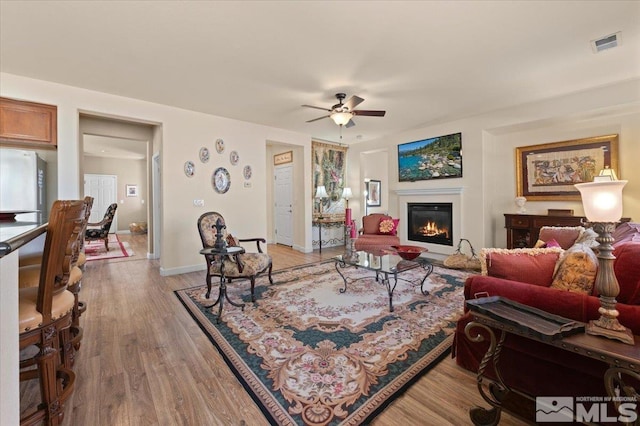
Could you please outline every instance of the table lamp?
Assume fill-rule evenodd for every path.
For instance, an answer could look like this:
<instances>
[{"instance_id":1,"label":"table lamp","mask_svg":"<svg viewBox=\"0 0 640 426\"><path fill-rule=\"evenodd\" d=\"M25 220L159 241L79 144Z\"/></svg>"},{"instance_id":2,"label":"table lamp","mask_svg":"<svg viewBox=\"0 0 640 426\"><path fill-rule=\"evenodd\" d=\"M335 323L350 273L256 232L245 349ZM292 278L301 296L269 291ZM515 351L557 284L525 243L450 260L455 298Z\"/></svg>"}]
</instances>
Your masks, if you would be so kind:
<instances>
[{"instance_id":1,"label":"table lamp","mask_svg":"<svg viewBox=\"0 0 640 426\"><path fill-rule=\"evenodd\" d=\"M620 290L613 268L615 257L612 253L614 249L612 245L614 239L611 234L622 216L622 189L627 184L627 180L609 180L607 181L596 181L588 183L576 184L575 187L580 191L585 214L588 220L588 224L599 236L595 239L599 242L598 253L598 270L595 283L596 290L599 295L601 307L599 308L600 318L589 322L586 327L586 333L594 335L598 335L621 341L628 344L634 344L634 339L631 331L619 323L617 318L619 314L616 308L616 297Z\"/></svg>"},{"instance_id":2,"label":"table lamp","mask_svg":"<svg viewBox=\"0 0 640 426\"><path fill-rule=\"evenodd\" d=\"M316 191L315 198L320 200L319 203L320 203L319 208L319 217L317 218L321 219L323 218L322 213L323 208L323 204L322 200L329 197L327 193L324 185L318 185Z\"/></svg>"}]
</instances>

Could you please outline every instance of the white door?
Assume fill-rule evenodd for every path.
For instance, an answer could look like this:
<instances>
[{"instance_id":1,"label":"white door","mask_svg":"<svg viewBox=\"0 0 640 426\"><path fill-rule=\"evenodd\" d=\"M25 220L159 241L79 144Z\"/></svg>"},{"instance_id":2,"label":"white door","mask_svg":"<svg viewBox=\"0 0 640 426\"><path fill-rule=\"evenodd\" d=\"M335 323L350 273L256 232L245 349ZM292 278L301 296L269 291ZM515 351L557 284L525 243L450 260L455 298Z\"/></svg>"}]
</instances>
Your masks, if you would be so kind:
<instances>
[{"instance_id":1,"label":"white door","mask_svg":"<svg viewBox=\"0 0 640 426\"><path fill-rule=\"evenodd\" d=\"M292 165L275 167L275 206L276 228L276 243L291 246L293 245L293 214L292 210L293 198L293 192L292 181L293 169Z\"/></svg>"},{"instance_id":2,"label":"white door","mask_svg":"<svg viewBox=\"0 0 640 426\"><path fill-rule=\"evenodd\" d=\"M113 203L117 203L117 176L111 175L84 174L84 192L85 196L90 196L94 198L93 206L89 220L90 223L100 222L103 218L108 206ZM117 211L111 226L111 231L115 233L117 229Z\"/></svg>"}]
</instances>

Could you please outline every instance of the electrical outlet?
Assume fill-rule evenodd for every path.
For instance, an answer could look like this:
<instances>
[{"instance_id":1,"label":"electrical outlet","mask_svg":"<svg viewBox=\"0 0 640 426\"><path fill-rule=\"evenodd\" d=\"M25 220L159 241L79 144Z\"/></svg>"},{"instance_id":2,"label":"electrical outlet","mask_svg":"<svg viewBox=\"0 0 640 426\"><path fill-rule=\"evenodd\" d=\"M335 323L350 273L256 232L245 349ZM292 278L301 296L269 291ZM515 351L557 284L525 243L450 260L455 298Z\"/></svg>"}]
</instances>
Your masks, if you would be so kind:
<instances>
[{"instance_id":1,"label":"electrical outlet","mask_svg":"<svg viewBox=\"0 0 640 426\"><path fill-rule=\"evenodd\" d=\"M202 199L194 199L193 201L193 205L197 207L204 207L204 200Z\"/></svg>"}]
</instances>

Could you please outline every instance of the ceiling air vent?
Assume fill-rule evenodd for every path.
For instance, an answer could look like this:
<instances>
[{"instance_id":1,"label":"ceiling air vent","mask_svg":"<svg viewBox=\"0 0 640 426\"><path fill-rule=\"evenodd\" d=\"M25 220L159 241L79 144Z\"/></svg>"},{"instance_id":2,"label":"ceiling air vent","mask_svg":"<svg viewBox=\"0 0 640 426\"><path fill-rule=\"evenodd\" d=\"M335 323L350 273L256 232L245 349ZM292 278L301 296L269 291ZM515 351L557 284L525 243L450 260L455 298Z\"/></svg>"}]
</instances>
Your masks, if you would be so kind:
<instances>
[{"instance_id":1,"label":"ceiling air vent","mask_svg":"<svg viewBox=\"0 0 640 426\"><path fill-rule=\"evenodd\" d=\"M594 53L598 53L602 51L616 47L621 44L620 32L619 32L603 37L599 39L593 40L591 42L592 49Z\"/></svg>"}]
</instances>

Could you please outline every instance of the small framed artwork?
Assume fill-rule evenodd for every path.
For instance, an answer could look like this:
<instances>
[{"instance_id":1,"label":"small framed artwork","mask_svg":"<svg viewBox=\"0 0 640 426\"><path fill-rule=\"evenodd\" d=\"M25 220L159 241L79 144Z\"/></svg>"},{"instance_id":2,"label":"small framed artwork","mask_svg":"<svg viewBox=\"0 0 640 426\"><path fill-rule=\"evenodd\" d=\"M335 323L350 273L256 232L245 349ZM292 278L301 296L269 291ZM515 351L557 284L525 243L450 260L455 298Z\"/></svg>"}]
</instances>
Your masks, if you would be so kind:
<instances>
[{"instance_id":1,"label":"small framed artwork","mask_svg":"<svg viewBox=\"0 0 640 426\"><path fill-rule=\"evenodd\" d=\"M138 197L138 186L136 185L127 184L125 190L126 188L126 196L129 197Z\"/></svg>"},{"instance_id":2,"label":"small framed artwork","mask_svg":"<svg viewBox=\"0 0 640 426\"><path fill-rule=\"evenodd\" d=\"M521 147L516 147L516 164L517 196L523 196L530 200L581 200L580 194L573 184L592 182L602 169L606 167L616 170L618 165L618 155L617 150L618 134Z\"/></svg>"},{"instance_id":3,"label":"small framed artwork","mask_svg":"<svg viewBox=\"0 0 640 426\"><path fill-rule=\"evenodd\" d=\"M293 152L291 151L287 151L289 152L286 152L274 155L274 165L277 165L289 163L293 161Z\"/></svg>"},{"instance_id":4,"label":"small framed artwork","mask_svg":"<svg viewBox=\"0 0 640 426\"><path fill-rule=\"evenodd\" d=\"M377 180L370 180L367 184L367 206L373 206L371 207L381 206L381 181Z\"/></svg>"}]
</instances>

